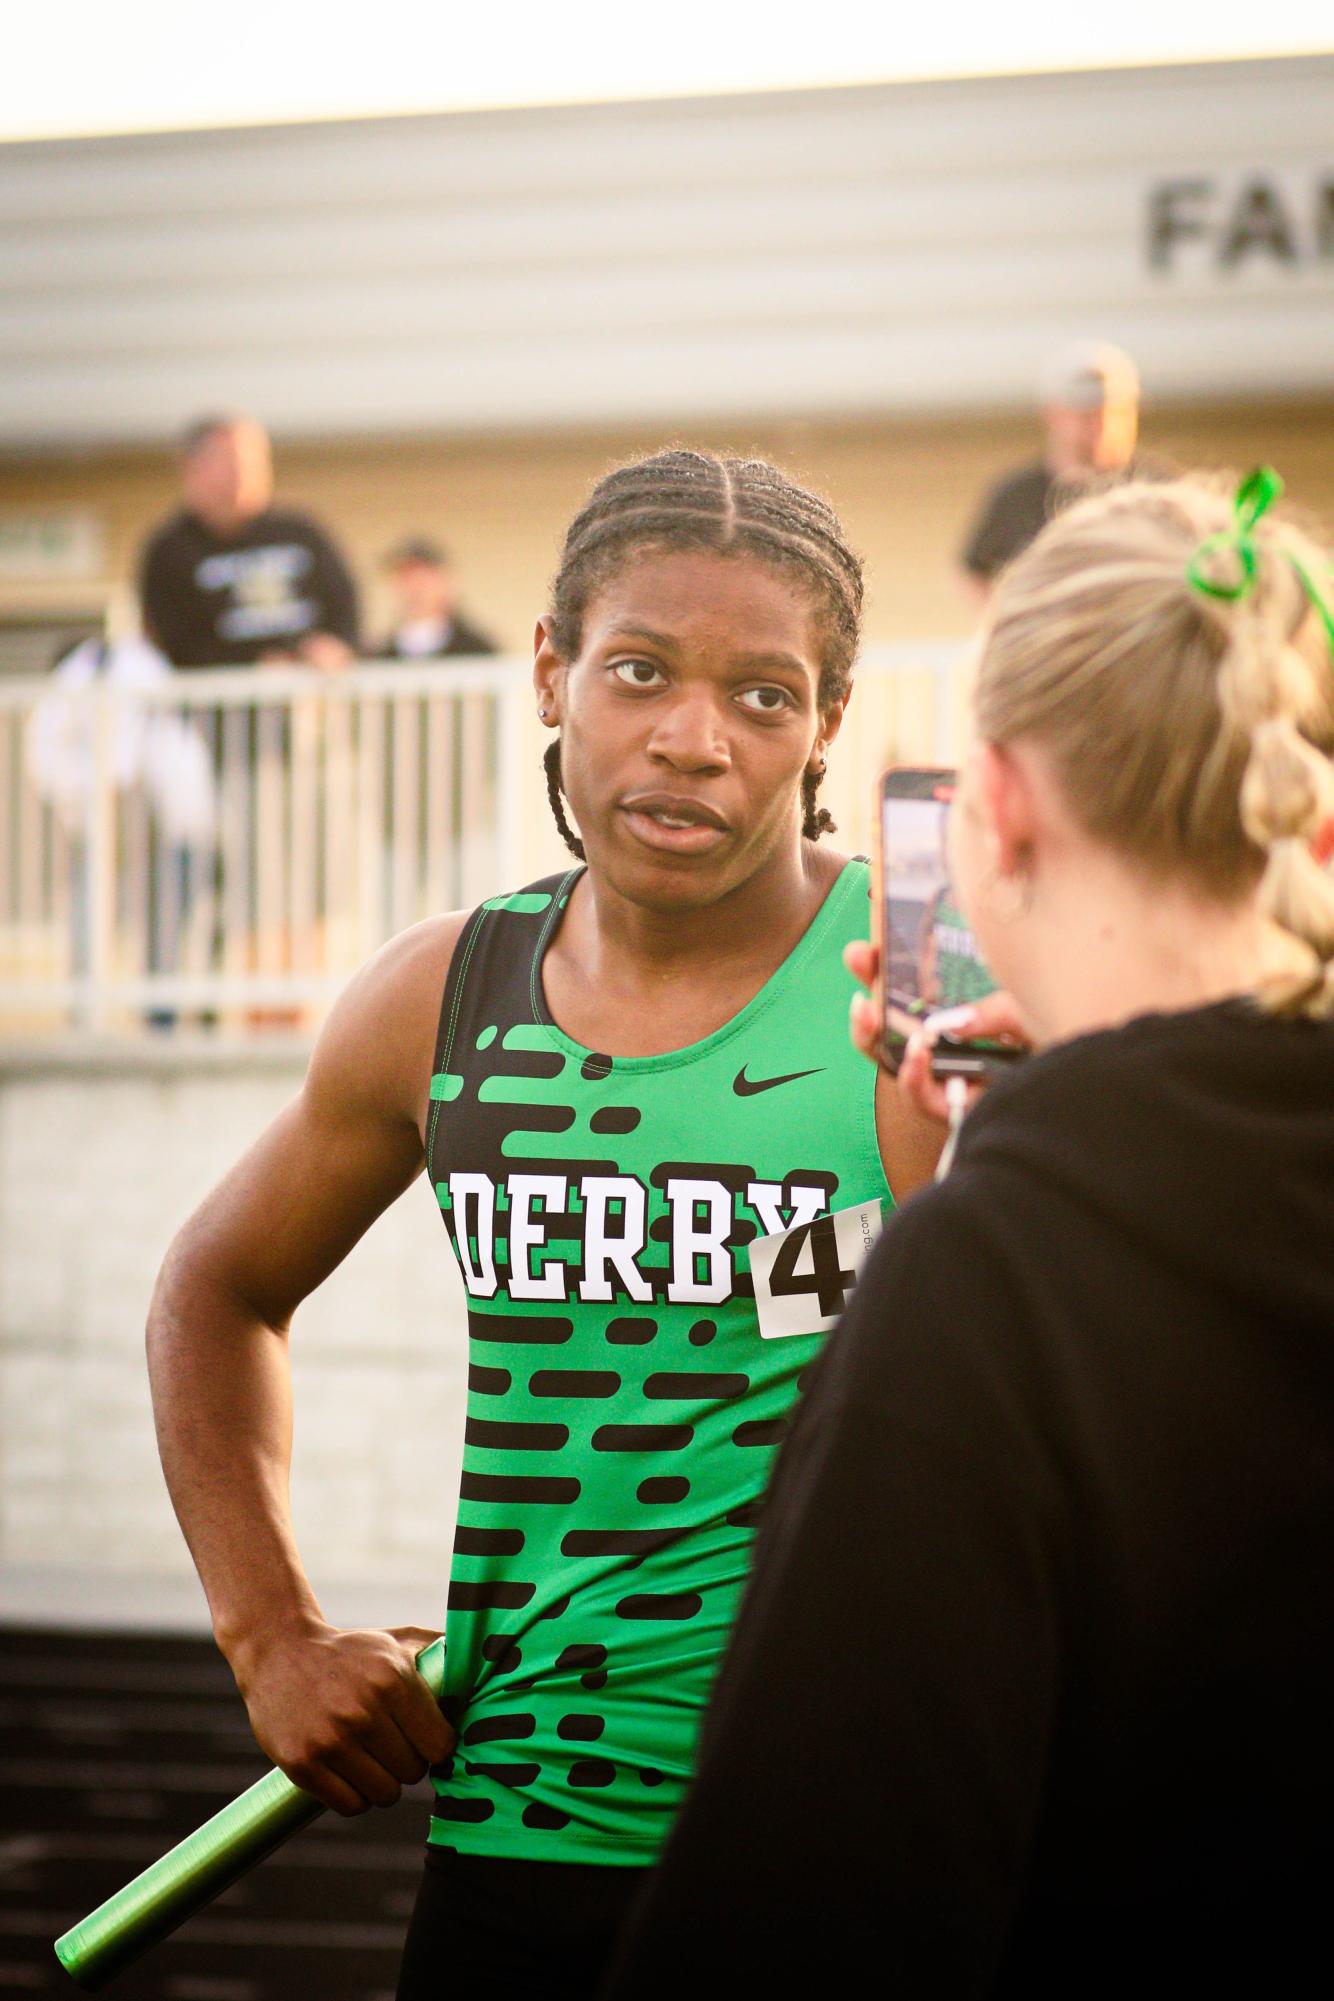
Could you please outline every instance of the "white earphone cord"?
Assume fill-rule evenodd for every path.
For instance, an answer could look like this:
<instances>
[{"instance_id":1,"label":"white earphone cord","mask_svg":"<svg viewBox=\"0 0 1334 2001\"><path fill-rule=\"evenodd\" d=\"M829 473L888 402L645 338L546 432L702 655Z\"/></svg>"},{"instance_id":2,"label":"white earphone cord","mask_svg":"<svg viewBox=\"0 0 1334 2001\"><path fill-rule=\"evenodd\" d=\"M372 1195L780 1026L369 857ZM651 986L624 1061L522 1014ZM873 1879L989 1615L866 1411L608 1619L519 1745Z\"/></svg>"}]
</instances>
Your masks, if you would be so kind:
<instances>
[{"instance_id":1,"label":"white earphone cord","mask_svg":"<svg viewBox=\"0 0 1334 2001\"><path fill-rule=\"evenodd\" d=\"M959 1135L968 1107L968 1088L966 1079L956 1075L946 1081L946 1101L948 1120L948 1136L937 1166L934 1178L937 1182L943 1181L948 1173L953 1162Z\"/></svg>"}]
</instances>

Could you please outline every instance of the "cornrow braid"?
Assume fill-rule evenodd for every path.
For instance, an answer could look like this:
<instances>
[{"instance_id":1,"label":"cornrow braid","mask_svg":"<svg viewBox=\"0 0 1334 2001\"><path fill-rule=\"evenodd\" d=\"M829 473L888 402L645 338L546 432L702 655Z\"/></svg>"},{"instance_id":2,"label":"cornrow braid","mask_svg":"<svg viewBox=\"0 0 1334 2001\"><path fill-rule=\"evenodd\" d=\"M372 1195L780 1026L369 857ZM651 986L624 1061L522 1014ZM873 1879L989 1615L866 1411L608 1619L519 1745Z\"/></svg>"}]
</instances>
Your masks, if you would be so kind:
<instances>
[{"instance_id":1,"label":"cornrow braid","mask_svg":"<svg viewBox=\"0 0 1334 2001\"><path fill-rule=\"evenodd\" d=\"M567 848L581 861L587 859L584 845L570 826L564 809L559 739L551 741L544 753L543 760L547 783L548 799L559 832Z\"/></svg>"},{"instance_id":2,"label":"cornrow braid","mask_svg":"<svg viewBox=\"0 0 1334 2001\"><path fill-rule=\"evenodd\" d=\"M817 772L806 771L803 775L801 786L803 806L803 837L812 841L818 840L823 832L836 832L836 823L827 808L817 806L816 795L824 774L823 767Z\"/></svg>"},{"instance_id":3,"label":"cornrow braid","mask_svg":"<svg viewBox=\"0 0 1334 2001\"><path fill-rule=\"evenodd\" d=\"M821 653L818 701L825 708L847 695L859 642L864 592L862 568L829 504L764 459L725 458L680 447L614 469L599 482L569 527L552 593L551 634L556 651L567 661L577 657L587 603L633 551L699 549L725 556L749 554L791 579L811 598L817 619ZM835 828L831 815L815 803L823 771L802 776L803 834L810 841ZM564 841L582 857L582 846L569 828L562 804L558 746L545 754L549 799Z\"/></svg>"}]
</instances>

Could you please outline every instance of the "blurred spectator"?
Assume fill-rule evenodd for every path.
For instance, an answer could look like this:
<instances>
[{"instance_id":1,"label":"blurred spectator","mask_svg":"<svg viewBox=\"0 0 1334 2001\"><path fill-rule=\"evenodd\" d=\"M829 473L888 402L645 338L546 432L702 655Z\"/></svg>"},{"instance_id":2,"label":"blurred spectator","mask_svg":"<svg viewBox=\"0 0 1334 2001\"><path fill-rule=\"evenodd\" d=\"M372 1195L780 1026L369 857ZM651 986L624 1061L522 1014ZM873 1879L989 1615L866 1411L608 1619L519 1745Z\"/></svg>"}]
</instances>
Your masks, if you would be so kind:
<instances>
[{"instance_id":1,"label":"blurred spectator","mask_svg":"<svg viewBox=\"0 0 1334 2001\"><path fill-rule=\"evenodd\" d=\"M458 577L445 549L425 538L409 538L392 550L385 560L396 599L396 623L380 650L383 657L398 659L421 659L494 654L498 647L458 611Z\"/></svg>"},{"instance_id":2,"label":"blurred spectator","mask_svg":"<svg viewBox=\"0 0 1334 2001\"><path fill-rule=\"evenodd\" d=\"M216 833L216 792L212 762L203 740L188 720L162 705L135 698L170 680L171 668L162 653L141 639L128 636L113 640L89 638L54 663L51 687L33 709L26 735L26 763L37 796L52 808L68 844L71 978L84 979L91 968L90 817L96 809L100 762L113 798L143 791L154 833L142 883L145 904L147 971L177 974L184 934L199 891L213 879ZM98 744L102 721L90 695L98 683L114 693L105 743ZM173 1009L153 1009L147 1017L153 1026L168 1026L176 1019Z\"/></svg>"},{"instance_id":3,"label":"blurred spectator","mask_svg":"<svg viewBox=\"0 0 1334 2001\"><path fill-rule=\"evenodd\" d=\"M266 431L250 417L217 414L194 423L184 437L182 451L182 507L155 531L143 552L140 585L145 631L177 668L295 660L330 671L352 660L358 645L358 607L355 587L345 560L324 529L305 513L273 506L272 452Z\"/></svg>"},{"instance_id":4,"label":"blurred spectator","mask_svg":"<svg viewBox=\"0 0 1334 2001\"><path fill-rule=\"evenodd\" d=\"M960 557L974 601L984 604L994 574L1028 545L1055 511L1093 484L1144 469L1135 464L1140 394L1139 376L1133 360L1122 350L1107 343L1083 343L1054 355L1043 374L1040 396L1047 443L1042 458L1007 473L987 494Z\"/></svg>"},{"instance_id":5,"label":"blurred spectator","mask_svg":"<svg viewBox=\"0 0 1334 2001\"><path fill-rule=\"evenodd\" d=\"M215 836L215 804L211 766L204 742L185 720L167 708L135 702L133 694L168 681L171 668L161 652L140 638L124 637L117 640L88 639L63 655L52 667L52 687L35 706L29 723L26 749L30 774L40 797L52 806L68 836L84 833L97 782L97 715L82 692L99 682L132 698L114 708L105 754L109 784L119 792L143 784L165 838L174 845L211 849Z\"/></svg>"}]
</instances>

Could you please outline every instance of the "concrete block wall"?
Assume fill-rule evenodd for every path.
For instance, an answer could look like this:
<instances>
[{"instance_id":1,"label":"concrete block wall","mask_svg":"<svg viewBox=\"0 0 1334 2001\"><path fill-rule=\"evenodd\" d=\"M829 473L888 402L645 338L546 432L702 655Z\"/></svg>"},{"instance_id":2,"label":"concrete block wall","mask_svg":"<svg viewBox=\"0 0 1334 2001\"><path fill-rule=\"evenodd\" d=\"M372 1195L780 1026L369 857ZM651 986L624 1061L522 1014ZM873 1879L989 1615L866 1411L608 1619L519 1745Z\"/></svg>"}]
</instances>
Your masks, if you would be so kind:
<instances>
[{"instance_id":1,"label":"concrete block wall","mask_svg":"<svg viewBox=\"0 0 1334 2001\"><path fill-rule=\"evenodd\" d=\"M300 1084L303 1052L189 1053L162 1049L22 1060L0 1050L0 1616L190 1627L207 1616L158 1466L143 1350L144 1319L156 1271L172 1232ZM331 1617L442 1625L462 1440L467 1325L462 1291L430 1188L420 1179L370 1230L342 1267L298 1313L291 1336L296 1407L292 1505L305 1564Z\"/></svg>"}]
</instances>

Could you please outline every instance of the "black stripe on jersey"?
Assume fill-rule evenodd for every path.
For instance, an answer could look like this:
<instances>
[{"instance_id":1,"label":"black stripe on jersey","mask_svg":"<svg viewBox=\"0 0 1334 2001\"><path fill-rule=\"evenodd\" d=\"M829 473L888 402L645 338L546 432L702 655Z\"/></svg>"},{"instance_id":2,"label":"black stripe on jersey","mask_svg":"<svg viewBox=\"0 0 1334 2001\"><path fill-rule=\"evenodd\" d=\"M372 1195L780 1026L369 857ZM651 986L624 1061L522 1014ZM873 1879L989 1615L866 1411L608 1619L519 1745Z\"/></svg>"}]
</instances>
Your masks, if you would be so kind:
<instances>
[{"instance_id":1,"label":"black stripe on jersey","mask_svg":"<svg viewBox=\"0 0 1334 2001\"><path fill-rule=\"evenodd\" d=\"M649 1399L682 1401L735 1399L745 1394L749 1387L749 1379L742 1373L662 1372L650 1376L644 1384L644 1396Z\"/></svg>"},{"instance_id":2,"label":"black stripe on jersey","mask_svg":"<svg viewBox=\"0 0 1334 2001\"><path fill-rule=\"evenodd\" d=\"M477 1528L460 1525L456 1530L454 1548L457 1554L468 1556L508 1555L520 1553L526 1538L521 1530Z\"/></svg>"},{"instance_id":3,"label":"black stripe on jersey","mask_svg":"<svg viewBox=\"0 0 1334 2001\"><path fill-rule=\"evenodd\" d=\"M448 1592L448 1609L454 1611L511 1610L520 1609L534 1597L536 1588L533 1584L517 1582L500 1582L466 1583L456 1580L451 1582Z\"/></svg>"},{"instance_id":4,"label":"black stripe on jersey","mask_svg":"<svg viewBox=\"0 0 1334 2001\"><path fill-rule=\"evenodd\" d=\"M789 1428L789 1421L785 1416L766 1420L755 1420L743 1423L734 1430L732 1437L735 1444L744 1447L755 1447L776 1444L782 1440Z\"/></svg>"},{"instance_id":5,"label":"black stripe on jersey","mask_svg":"<svg viewBox=\"0 0 1334 2001\"><path fill-rule=\"evenodd\" d=\"M490 1396L500 1396L508 1392L512 1383L512 1376L507 1370L474 1363L469 1365L468 1384L470 1392Z\"/></svg>"},{"instance_id":6,"label":"black stripe on jersey","mask_svg":"<svg viewBox=\"0 0 1334 2001\"><path fill-rule=\"evenodd\" d=\"M554 1505L568 1505L577 1500L581 1490L579 1480L571 1478L479 1474L464 1470L461 1479L461 1498L468 1500Z\"/></svg>"},{"instance_id":7,"label":"black stripe on jersey","mask_svg":"<svg viewBox=\"0 0 1334 2001\"><path fill-rule=\"evenodd\" d=\"M571 1319L554 1316L523 1315L508 1313L487 1315L474 1310L468 1311L470 1339L491 1343L511 1343L533 1345L559 1345L569 1340L574 1332Z\"/></svg>"},{"instance_id":8,"label":"black stripe on jersey","mask_svg":"<svg viewBox=\"0 0 1334 2001\"><path fill-rule=\"evenodd\" d=\"M692 1426L685 1424L672 1425L608 1425L600 1427L594 1432L591 1442L594 1450L636 1452L677 1451L689 1445L694 1435Z\"/></svg>"},{"instance_id":9,"label":"black stripe on jersey","mask_svg":"<svg viewBox=\"0 0 1334 2001\"><path fill-rule=\"evenodd\" d=\"M560 1545L562 1554L573 1557L611 1555L632 1556L641 1561L654 1551L666 1547L693 1532L692 1524L673 1528L638 1530L595 1531L590 1530L572 1531L566 1534Z\"/></svg>"},{"instance_id":10,"label":"black stripe on jersey","mask_svg":"<svg viewBox=\"0 0 1334 2001\"><path fill-rule=\"evenodd\" d=\"M632 1595L619 1601L615 1610L620 1618L638 1620L687 1620L697 1615L702 1605L702 1598L696 1593L677 1594L644 1594Z\"/></svg>"},{"instance_id":11,"label":"black stripe on jersey","mask_svg":"<svg viewBox=\"0 0 1334 2001\"><path fill-rule=\"evenodd\" d=\"M567 1443L570 1435L568 1427L558 1423L527 1423L486 1420L469 1416L465 1424L465 1444L493 1450L544 1451L559 1450Z\"/></svg>"},{"instance_id":12,"label":"black stripe on jersey","mask_svg":"<svg viewBox=\"0 0 1334 2001\"><path fill-rule=\"evenodd\" d=\"M536 1729L536 1717L530 1713L512 1713L489 1716L472 1724L464 1730L461 1742L466 1746L473 1747L489 1742L517 1740L532 1736Z\"/></svg>"},{"instance_id":13,"label":"black stripe on jersey","mask_svg":"<svg viewBox=\"0 0 1334 2001\"><path fill-rule=\"evenodd\" d=\"M561 1371L550 1370L536 1372L530 1379L529 1388L531 1395L539 1397L605 1398L614 1395L621 1385L621 1377L617 1373L609 1371Z\"/></svg>"}]
</instances>

